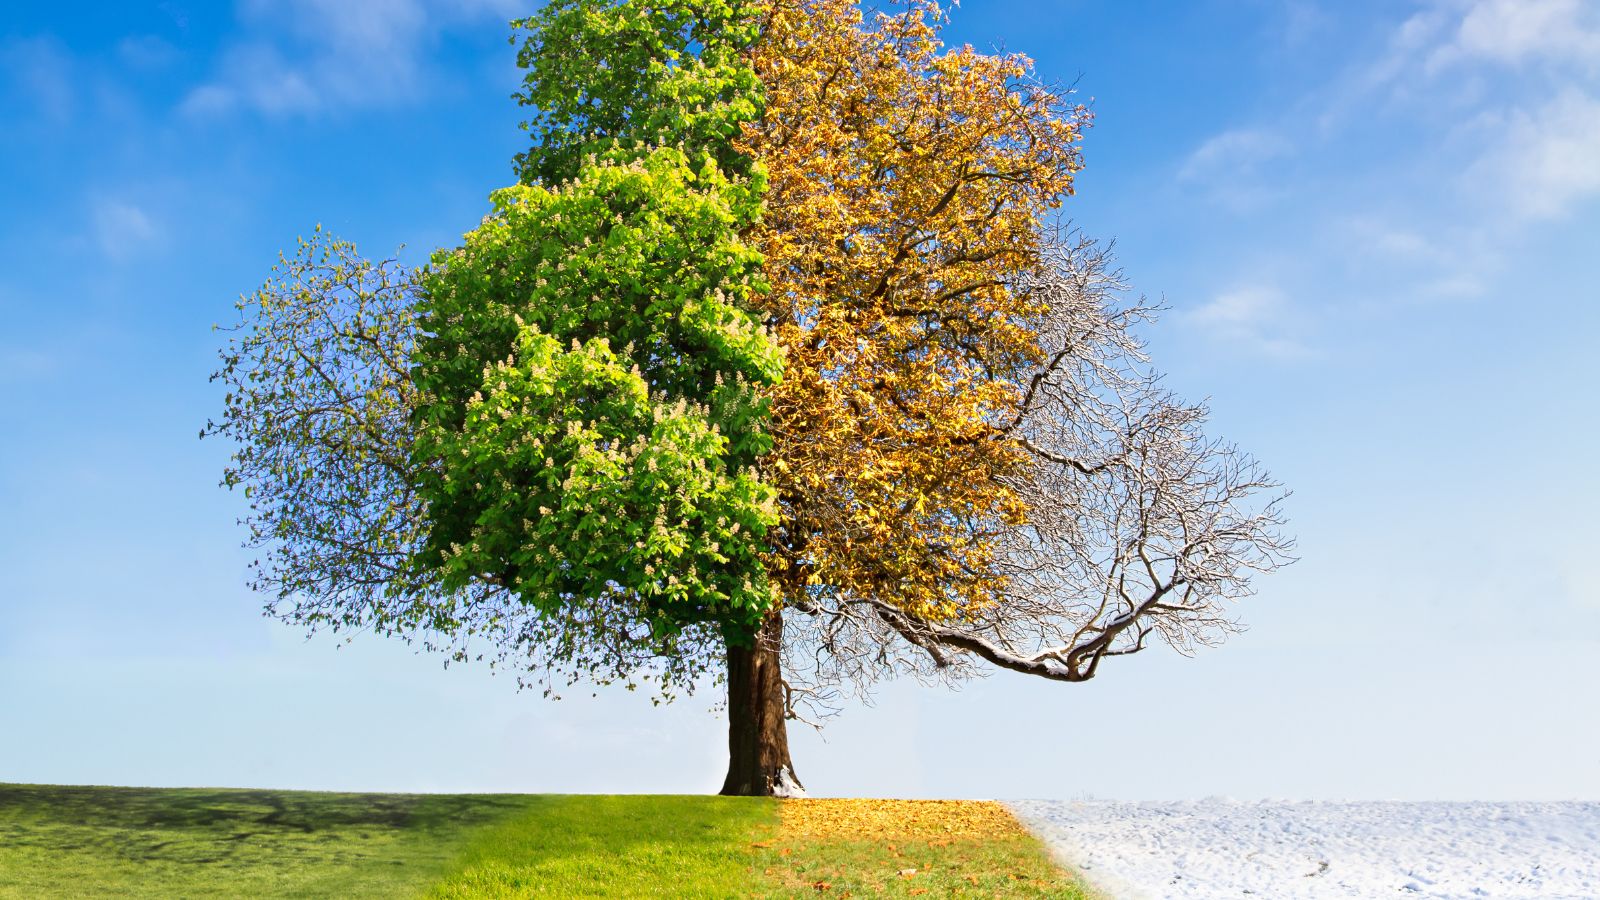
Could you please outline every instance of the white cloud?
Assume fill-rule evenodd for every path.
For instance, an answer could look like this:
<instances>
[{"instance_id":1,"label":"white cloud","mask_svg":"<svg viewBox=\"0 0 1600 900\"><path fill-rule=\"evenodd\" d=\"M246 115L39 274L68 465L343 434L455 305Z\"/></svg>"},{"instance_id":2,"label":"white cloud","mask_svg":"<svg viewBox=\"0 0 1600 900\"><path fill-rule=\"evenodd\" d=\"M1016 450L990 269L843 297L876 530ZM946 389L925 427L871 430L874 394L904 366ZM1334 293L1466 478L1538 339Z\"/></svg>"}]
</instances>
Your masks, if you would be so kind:
<instances>
[{"instance_id":1,"label":"white cloud","mask_svg":"<svg viewBox=\"0 0 1600 900\"><path fill-rule=\"evenodd\" d=\"M1481 0L1468 5L1452 40L1435 50L1429 62L1433 69L1461 61L1488 60L1515 65L1531 61L1571 61L1590 69L1600 67L1600 5L1582 0Z\"/></svg>"},{"instance_id":2,"label":"white cloud","mask_svg":"<svg viewBox=\"0 0 1600 900\"><path fill-rule=\"evenodd\" d=\"M1372 68L1370 84L1388 92L1395 111L1432 126L1437 136L1428 170L1418 173L1454 193L1456 219L1444 227L1462 233L1462 216L1476 217L1480 244L1488 233L1506 234L1527 222L1565 215L1581 200L1600 191L1600 44L1600 3L1593 0L1438 0L1398 28L1390 43L1390 54Z\"/></svg>"},{"instance_id":3,"label":"white cloud","mask_svg":"<svg viewBox=\"0 0 1600 900\"><path fill-rule=\"evenodd\" d=\"M330 101L327 87L315 85L316 75L287 64L270 45L257 44L233 49L224 58L224 68L229 73L225 82L203 85L190 93L181 106L182 111L192 114L203 114L227 112L239 106L245 106L274 115L315 111ZM346 96L340 99L357 101L371 98Z\"/></svg>"},{"instance_id":4,"label":"white cloud","mask_svg":"<svg viewBox=\"0 0 1600 900\"><path fill-rule=\"evenodd\" d=\"M224 53L218 76L192 92L182 106L187 113L206 114L244 107L272 114L308 113L335 108L400 102L424 89L424 54L446 25L487 15L511 18L526 4L517 0L245 0L240 14L251 35Z\"/></svg>"},{"instance_id":5,"label":"white cloud","mask_svg":"<svg viewBox=\"0 0 1600 900\"><path fill-rule=\"evenodd\" d=\"M216 114L229 111L237 105L238 96L235 90L213 84L207 84L192 90L179 107L181 111L189 114L200 115Z\"/></svg>"},{"instance_id":6,"label":"white cloud","mask_svg":"<svg viewBox=\"0 0 1600 900\"><path fill-rule=\"evenodd\" d=\"M1396 273L1409 273L1405 279L1407 293L1413 300L1454 300L1483 296L1489 276L1498 264L1479 229L1472 223L1453 229L1441 227L1437 222L1398 224L1383 214L1346 216L1327 231L1328 244L1350 248L1342 266L1345 277L1367 278L1380 285ZM1368 296L1354 295L1345 298L1360 305Z\"/></svg>"},{"instance_id":7,"label":"white cloud","mask_svg":"<svg viewBox=\"0 0 1600 900\"><path fill-rule=\"evenodd\" d=\"M1266 320L1275 316L1282 309L1283 295L1279 289L1268 287L1248 287L1218 296L1208 304L1190 313L1189 318L1198 324L1224 331L1254 331Z\"/></svg>"},{"instance_id":8,"label":"white cloud","mask_svg":"<svg viewBox=\"0 0 1600 900\"><path fill-rule=\"evenodd\" d=\"M97 239L103 251L113 259L124 260L151 244L158 236L157 229L147 214L137 206L103 199L95 203L93 213L93 228Z\"/></svg>"},{"instance_id":9,"label":"white cloud","mask_svg":"<svg viewBox=\"0 0 1600 900\"><path fill-rule=\"evenodd\" d=\"M1465 173L1466 190L1489 188L1503 196L1514 213L1525 219L1551 218L1566 213L1577 200L1600 191L1600 101L1571 86L1531 113L1517 108L1490 118L1486 128L1497 140Z\"/></svg>"},{"instance_id":10,"label":"white cloud","mask_svg":"<svg viewBox=\"0 0 1600 900\"><path fill-rule=\"evenodd\" d=\"M1436 248L1425 238L1417 234L1403 231L1386 231L1376 237L1373 243L1378 249L1389 255L1411 259L1436 259L1438 255Z\"/></svg>"},{"instance_id":11,"label":"white cloud","mask_svg":"<svg viewBox=\"0 0 1600 900\"><path fill-rule=\"evenodd\" d=\"M1294 146L1277 132L1263 129L1241 129L1228 131L1210 138L1189 156L1177 174L1178 180L1200 187L1217 203L1237 211L1258 209L1282 196L1282 185L1263 171L1267 162L1292 154Z\"/></svg>"},{"instance_id":12,"label":"white cloud","mask_svg":"<svg viewBox=\"0 0 1600 900\"><path fill-rule=\"evenodd\" d=\"M1201 329L1214 339L1241 346L1253 352L1277 358L1298 358L1312 355L1309 350L1285 334L1292 316L1284 294L1280 289L1270 286L1247 286L1219 295L1202 307L1184 314L1183 319Z\"/></svg>"},{"instance_id":13,"label":"white cloud","mask_svg":"<svg viewBox=\"0 0 1600 900\"><path fill-rule=\"evenodd\" d=\"M1396 21L1376 52L1352 57L1319 88L1284 106L1278 116L1238 124L1205 140L1179 167L1178 181L1207 187L1212 204L1271 222L1288 233L1257 232L1268 243L1299 234L1296 250L1278 255L1295 261L1275 274L1288 293L1253 286L1221 294L1187 319L1213 337L1281 356L1302 352L1293 335L1306 334L1337 309L1356 311L1384 301L1425 302L1481 297L1508 263L1506 248L1515 246L1541 221L1586 214L1600 195L1600 0L1421 0L1417 14ZM1257 284L1256 261L1242 261L1236 284ZM1307 301L1322 302L1318 313L1303 307Z\"/></svg>"},{"instance_id":14,"label":"white cloud","mask_svg":"<svg viewBox=\"0 0 1600 900\"><path fill-rule=\"evenodd\" d=\"M1262 129L1245 129L1228 131L1211 138L1192 154L1178 175L1183 179L1213 177L1221 173L1231 174L1250 173L1262 162L1288 154L1293 148L1290 142L1280 135Z\"/></svg>"}]
</instances>

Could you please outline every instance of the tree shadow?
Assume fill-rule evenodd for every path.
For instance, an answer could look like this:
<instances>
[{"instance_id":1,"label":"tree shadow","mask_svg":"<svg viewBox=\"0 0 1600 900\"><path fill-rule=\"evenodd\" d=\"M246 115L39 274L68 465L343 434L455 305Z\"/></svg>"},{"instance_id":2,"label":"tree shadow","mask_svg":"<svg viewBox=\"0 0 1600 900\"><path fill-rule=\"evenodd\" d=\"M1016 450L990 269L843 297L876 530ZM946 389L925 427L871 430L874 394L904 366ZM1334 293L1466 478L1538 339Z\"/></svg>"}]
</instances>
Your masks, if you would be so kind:
<instances>
[{"instance_id":1,"label":"tree shadow","mask_svg":"<svg viewBox=\"0 0 1600 900\"><path fill-rule=\"evenodd\" d=\"M526 808L526 799L513 795L432 795L217 789L171 789L0 784L0 839L13 848L111 853L128 862L295 865L313 862L355 862L380 855L395 856L400 843L415 844L418 837L432 843Z\"/></svg>"}]
</instances>

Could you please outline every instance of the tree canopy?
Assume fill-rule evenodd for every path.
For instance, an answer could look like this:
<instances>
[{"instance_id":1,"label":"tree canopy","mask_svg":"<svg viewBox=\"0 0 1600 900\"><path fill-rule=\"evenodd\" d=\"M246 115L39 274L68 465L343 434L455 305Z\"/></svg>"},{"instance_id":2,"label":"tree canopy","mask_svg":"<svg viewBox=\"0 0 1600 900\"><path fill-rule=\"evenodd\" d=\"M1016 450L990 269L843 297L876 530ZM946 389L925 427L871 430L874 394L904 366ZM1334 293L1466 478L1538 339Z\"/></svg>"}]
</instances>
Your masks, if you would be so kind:
<instances>
[{"instance_id":1,"label":"tree canopy","mask_svg":"<svg viewBox=\"0 0 1600 900\"><path fill-rule=\"evenodd\" d=\"M991 603L1002 576L995 568L996 536L1024 520L1021 498L1000 476L1018 472L1027 460L1016 442L997 440L996 424L1017 409L1019 374L1042 360L1036 324L1046 308L1018 282L1037 269L1045 219L1071 191L1087 112L1030 79L1032 65L1022 56L986 56L966 47L944 52L937 39L938 7L916 2L899 15L878 14L868 28L855 4L836 0L775 5L752 59L768 93L768 112L739 142L769 170L769 210L755 234L774 287L757 300L770 311L790 369L774 393L779 440L771 466L785 496L784 536L774 556L794 601L815 587L876 598L924 618L947 619Z\"/></svg>"},{"instance_id":2,"label":"tree canopy","mask_svg":"<svg viewBox=\"0 0 1600 900\"><path fill-rule=\"evenodd\" d=\"M1103 658L1141 651L1153 634L1182 649L1216 640L1234 626L1226 604L1287 558L1272 481L1244 454L1203 434L1204 410L1164 392L1131 330L1155 311L1128 301L1105 249L1058 222L1078 169L1089 112L1035 77L1030 60L940 43L941 8L926 0L868 17L850 0L554 0L517 26L533 146L514 160L520 183L495 192L483 224L417 270L368 261L320 231L241 307L244 333L224 352L227 412L207 429L240 444L224 482L247 486L252 541L268 550L254 583L274 594L273 613L302 625L416 636L460 659L487 654L552 679L652 680L667 697L711 673L729 680L733 763L724 791L770 793L793 785L782 721L895 673L947 680L977 673L976 661L1065 682L1094 678Z\"/></svg>"}]
</instances>

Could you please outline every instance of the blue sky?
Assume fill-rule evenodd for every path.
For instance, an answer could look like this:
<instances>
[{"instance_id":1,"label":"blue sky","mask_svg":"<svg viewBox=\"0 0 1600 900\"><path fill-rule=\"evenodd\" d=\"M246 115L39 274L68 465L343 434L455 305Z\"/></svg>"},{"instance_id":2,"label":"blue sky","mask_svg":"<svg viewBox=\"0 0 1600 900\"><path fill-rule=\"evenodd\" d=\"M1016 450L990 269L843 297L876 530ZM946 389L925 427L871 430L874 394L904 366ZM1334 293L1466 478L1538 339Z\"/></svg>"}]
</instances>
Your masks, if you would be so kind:
<instances>
[{"instance_id":1,"label":"blue sky","mask_svg":"<svg viewBox=\"0 0 1600 900\"><path fill-rule=\"evenodd\" d=\"M954 15L948 38L1029 53L1044 79L1074 83L1097 112L1071 217L1088 233L1114 240L1131 283L1171 308L1146 335L1174 390L1211 401L1214 429L1256 454L1295 492L1287 506L1302 558L1239 608L1250 631L1190 660L1160 649L1119 663L1090 684L1064 687L1000 673L955 694L896 684L817 734L793 733L798 773L817 794L990 797L1600 798L1600 533L1595 444L1600 428L1600 2L1571 0L1129 2L968 0ZM235 298L260 284L277 255L319 222L369 253L415 261L474 226L523 142L506 21L530 7L520 0L242 0L238 3L10 4L0 27L0 666L0 781L407 790L712 791L720 781L726 735L703 695L660 709L622 692L547 701L477 667L450 667L392 641L311 639L265 620L244 583L240 498L215 487L228 447L194 437L221 399L206 379Z\"/></svg>"}]
</instances>

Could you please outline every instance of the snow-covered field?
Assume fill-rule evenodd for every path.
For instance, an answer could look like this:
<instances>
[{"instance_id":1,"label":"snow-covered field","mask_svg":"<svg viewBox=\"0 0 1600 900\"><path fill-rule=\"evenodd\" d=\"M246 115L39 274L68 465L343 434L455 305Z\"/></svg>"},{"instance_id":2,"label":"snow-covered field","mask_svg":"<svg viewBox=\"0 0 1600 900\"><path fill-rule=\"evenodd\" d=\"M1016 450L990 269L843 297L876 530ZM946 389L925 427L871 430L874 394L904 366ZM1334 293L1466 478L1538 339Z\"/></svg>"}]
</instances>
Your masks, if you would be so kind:
<instances>
[{"instance_id":1,"label":"snow-covered field","mask_svg":"<svg viewBox=\"0 0 1600 900\"><path fill-rule=\"evenodd\" d=\"M1244 802L1215 798L1187 802L1017 801L1008 804L1083 874L1117 900L1241 898L1248 894L1268 900L1322 900L1326 898L1398 898L1600 900L1600 802L1507 803L1266 801Z\"/></svg>"}]
</instances>

